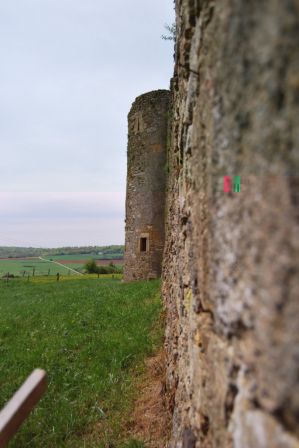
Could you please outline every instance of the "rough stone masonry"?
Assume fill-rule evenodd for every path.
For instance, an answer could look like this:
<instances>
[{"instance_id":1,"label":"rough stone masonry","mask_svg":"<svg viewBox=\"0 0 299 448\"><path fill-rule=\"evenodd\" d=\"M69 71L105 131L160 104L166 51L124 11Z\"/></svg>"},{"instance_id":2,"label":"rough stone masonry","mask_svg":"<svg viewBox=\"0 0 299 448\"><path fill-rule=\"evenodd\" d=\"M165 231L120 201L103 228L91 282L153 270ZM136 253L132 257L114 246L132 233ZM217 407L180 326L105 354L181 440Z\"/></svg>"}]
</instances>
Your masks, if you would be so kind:
<instances>
[{"instance_id":1,"label":"rough stone masonry","mask_svg":"<svg viewBox=\"0 0 299 448\"><path fill-rule=\"evenodd\" d=\"M128 160L127 169L126 214L126 233L124 267L124 281L143 279L160 278L164 245L166 173L166 157L167 129L170 91L166 90L158 90L138 96L135 101L128 116L129 139L127 156Z\"/></svg>"},{"instance_id":2,"label":"rough stone masonry","mask_svg":"<svg viewBox=\"0 0 299 448\"><path fill-rule=\"evenodd\" d=\"M176 0L176 27L175 70L171 85L167 157L165 244L163 262L163 298L166 310L167 399L173 418L173 428L169 448L299 448L299 151L299 0ZM147 220L141 221L142 216L152 213L151 206L164 217L163 180L156 200L148 200L140 177L129 183L135 169L129 152L127 211L126 260L125 274L126 279L142 278L153 270L145 259L139 262L137 252L142 246L146 251ZM241 192L223 193L223 176L241 176ZM142 140L150 137L151 127L133 143L139 158L149 157ZM166 156L162 154L146 181L148 188L155 176L162 176ZM138 105L128 120L134 129L144 129ZM165 143L165 120L161 125ZM164 239L158 237L159 252ZM136 173L143 169L136 164ZM154 271L159 273L158 260Z\"/></svg>"},{"instance_id":3,"label":"rough stone masonry","mask_svg":"<svg viewBox=\"0 0 299 448\"><path fill-rule=\"evenodd\" d=\"M166 342L168 399L173 415L173 431L170 447L182 448L295 448L299 445L299 169L299 2L295 0L176 0L177 31L175 71L172 83L172 107L171 140L168 152L169 168L167 199L166 243L163 267L163 295L167 313ZM227 176L241 176L241 193L223 193L223 178Z\"/></svg>"}]
</instances>

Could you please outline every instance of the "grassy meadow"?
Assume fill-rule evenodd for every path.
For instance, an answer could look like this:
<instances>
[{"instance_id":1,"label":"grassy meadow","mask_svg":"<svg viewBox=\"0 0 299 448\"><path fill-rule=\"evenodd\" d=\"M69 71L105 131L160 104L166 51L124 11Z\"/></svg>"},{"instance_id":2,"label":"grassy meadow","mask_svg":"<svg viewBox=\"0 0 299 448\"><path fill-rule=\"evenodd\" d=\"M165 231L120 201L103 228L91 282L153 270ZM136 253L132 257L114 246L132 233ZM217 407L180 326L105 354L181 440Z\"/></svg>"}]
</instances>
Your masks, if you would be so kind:
<instances>
[{"instance_id":1,"label":"grassy meadow","mask_svg":"<svg viewBox=\"0 0 299 448\"><path fill-rule=\"evenodd\" d=\"M160 346L162 337L161 323L159 318L161 310L158 281L124 284L118 278L67 277L58 283L51 277L37 277L27 282L22 279L0 280L0 408L4 405L33 369L39 367L48 372L48 391L10 444L9 448L31 447L46 448L55 447L140 448L144 446L142 442L132 441L126 433L136 393L136 385L143 368L143 360Z\"/></svg>"},{"instance_id":2,"label":"grassy meadow","mask_svg":"<svg viewBox=\"0 0 299 448\"><path fill-rule=\"evenodd\" d=\"M82 260L82 262L84 262L89 259L92 258L98 260L102 260L103 256L99 255L89 254L76 254L72 255L49 255L42 257L44 258L55 261L59 261L59 262L71 260ZM105 259L109 260L113 258L121 257L124 255L122 254L108 254L104 256L104 260ZM120 263L122 263L122 259L120 259Z\"/></svg>"},{"instance_id":3,"label":"grassy meadow","mask_svg":"<svg viewBox=\"0 0 299 448\"><path fill-rule=\"evenodd\" d=\"M32 276L34 271L34 275L39 276L51 275L55 275L58 273L61 275L79 275L74 272L60 265L53 263L49 261L45 261L35 258L36 259L12 260L0 260L0 277L2 277L8 273L17 276ZM69 266L73 269L76 269L72 266Z\"/></svg>"},{"instance_id":4,"label":"grassy meadow","mask_svg":"<svg viewBox=\"0 0 299 448\"><path fill-rule=\"evenodd\" d=\"M63 276L77 276L84 272L84 265L88 259L93 258L85 255L68 255L64 256L55 256L42 259L38 258L16 259L0 259L0 278L4 276L8 273L18 277L37 276L55 275L58 273ZM123 262L121 259L118 264L115 260L115 265L120 266ZM73 261L78 261L78 263L74 263ZM107 262L102 264L109 264Z\"/></svg>"}]
</instances>

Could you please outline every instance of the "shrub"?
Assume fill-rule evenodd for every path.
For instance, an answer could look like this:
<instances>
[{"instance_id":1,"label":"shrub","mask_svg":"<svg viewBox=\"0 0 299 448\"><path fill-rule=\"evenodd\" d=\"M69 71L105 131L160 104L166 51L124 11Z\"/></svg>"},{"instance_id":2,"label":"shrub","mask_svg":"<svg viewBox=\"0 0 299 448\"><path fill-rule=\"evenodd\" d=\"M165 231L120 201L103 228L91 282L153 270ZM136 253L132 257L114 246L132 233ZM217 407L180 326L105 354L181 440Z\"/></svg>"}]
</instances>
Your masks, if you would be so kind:
<instances>
[{"instance_id":1,"label":"shrub","mask_svg":"<svg viewBox=\"0 0 299 448\"><path fill-rule=\"evenodd\" d=\"M84 266L85 269L87 273L92 274L96 273L100 273L97 265L95 260L93 259L89 259Z\"/></svg>"},{"instance_id":2,"label":"shrub","mask_svg":"<svg viewBox=\"0 0 299 448\"><path fill-rule=\"evenodd\" d=\"M89 259L84 266L85 271L90 274L113 274L122 273L123 271L122 266L118 266L113 263L113 262L109 263L109 265L97 265L96 261L93 259Z\"/></svg>"}]
</instances>

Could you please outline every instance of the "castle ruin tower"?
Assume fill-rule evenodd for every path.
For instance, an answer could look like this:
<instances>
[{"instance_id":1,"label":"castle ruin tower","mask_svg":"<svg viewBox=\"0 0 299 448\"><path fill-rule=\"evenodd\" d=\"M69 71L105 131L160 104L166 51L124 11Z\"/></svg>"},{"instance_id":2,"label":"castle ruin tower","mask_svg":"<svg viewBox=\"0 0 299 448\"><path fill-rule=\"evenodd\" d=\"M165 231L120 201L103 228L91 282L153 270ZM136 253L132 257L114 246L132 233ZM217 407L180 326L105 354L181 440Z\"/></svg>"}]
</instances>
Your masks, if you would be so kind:
<instances>
[{"instance_id":1,"label":"castle ruin tower","mask_svg":"<svg viewBox=\"0 0 299 448\"><path fill-rule=\"evenodd\" d=\"M142 95L136 98L128 115L128 152L126 206L126 224L124 270L124 281L156 278L160 277L164 243L164 224L166 180L166 151L168 111L170 94L169 90L157 90Z\"/></svg>"}]
</instances>

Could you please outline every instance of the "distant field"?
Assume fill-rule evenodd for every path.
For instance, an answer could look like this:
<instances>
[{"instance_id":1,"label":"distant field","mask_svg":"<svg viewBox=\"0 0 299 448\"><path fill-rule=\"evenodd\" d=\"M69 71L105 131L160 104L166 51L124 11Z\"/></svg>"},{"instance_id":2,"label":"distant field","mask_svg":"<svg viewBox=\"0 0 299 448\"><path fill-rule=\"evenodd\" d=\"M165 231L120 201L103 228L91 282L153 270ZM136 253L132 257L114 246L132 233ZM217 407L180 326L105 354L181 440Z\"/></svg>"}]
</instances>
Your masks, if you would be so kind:
<instances>
[{"instance_id":1,"label":"distant field","mask_svg":"<svg viewBox=\"0 0 299 448\"><path fill-rule=\"evenodd\" d=\"M0 261L6 261L4 260L11 261L18 261L31 260L35 260L40 258L38 257L15 257L17 258L11 257L8 258L4 257L0 257Z\"/></svg>"},{"instance_id":2,"label":"distant field","mask_svg":"<svg viewBox=\"0 0 299 448\"><path fill-rule=\"evenodd\" d=\"M32 276L34 271L34 276L55 275L58 273L61 275L78 275L71 270L76 270L82 273L84 264L91 258L93 258L92 255L88 255L84 254L80 255L70 255L47 257L42 260L37 257L0 259L0 277L2 277L8 273L17 276ZM97 264L100 265L108 265L112 262L116 265L122 265L123 261L122 259L102 259L96 258Z\"/></svg>"},{"instance_id":3,"label":"distant field","mask_svg":"<svg viewBox=\"0 0 299 448\"><path fill-rule=\"evenodd\" d=\"M76 261L80 260L85 261L89 260L91 258L98 260L108 260L109 263L112 260L118 260L123 258L123 254L119 253L121 254L111 254L103 255L83 254L66 255L46 256L42 257L50 260L50 259L54 261L70 260L74 260Z\"/></svg>"},{"instance_id":4,"label":"distant field","mask_svg":"<svg viewBox=\"0 0 299 448\"><path fill-rule=\"evenodd\" d=\"M57 259L54 261L58 261L63 264L76 264L81 265L88 261L91 258L87 259L89 258L85 259L79 259L73 260L67 259L61 260L63 259ZM123 264L123 260L115 259L108 259L110 260L104 259L106 260L100 259L96 259L96 263L99 265L109 265L111 262L116 265L120 265Z\"/></svg>"},{"instance_id":5,"label":"distant field","mask_svg":"<svg viewBox=\"0 0 299 448\"><path fill-rule=\"evenodd\" d=\"M78 275L65 267L49 262L41 260L38 258L29 258L31 259L11 260L0 260L0 277L8 273L17 276L29 275L32 276L34 271L34 275L38 276L43 275L55 275L58 273L61 275Z\"/></svg>"}]
</instances>

